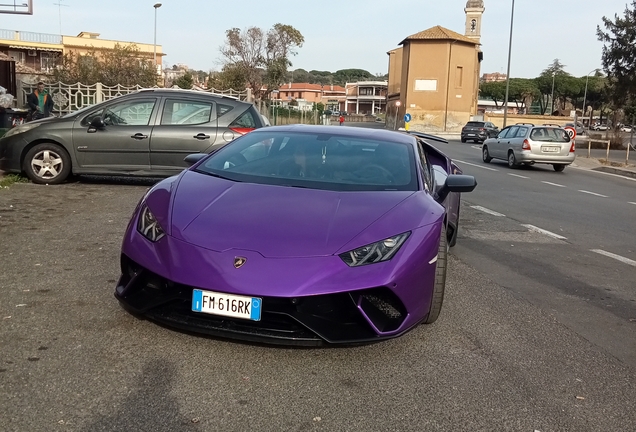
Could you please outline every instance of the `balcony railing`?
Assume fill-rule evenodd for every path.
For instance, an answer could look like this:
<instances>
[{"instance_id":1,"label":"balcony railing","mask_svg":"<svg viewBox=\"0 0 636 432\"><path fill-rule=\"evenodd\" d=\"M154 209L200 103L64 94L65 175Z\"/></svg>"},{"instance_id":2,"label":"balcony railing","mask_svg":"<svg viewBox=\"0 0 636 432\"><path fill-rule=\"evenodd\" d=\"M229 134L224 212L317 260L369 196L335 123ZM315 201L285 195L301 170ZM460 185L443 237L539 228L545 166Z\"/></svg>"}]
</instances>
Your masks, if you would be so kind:
<instances>
[{"instance_id":1,"label":"balcony railing","mask_svg":"<svg viewBox=\"0 0 636 432\"><path fill-rule=\"evenodd\" d=\"M0 29L0 39L36 43L40 43L62 45L62 36L55 34L40 33L30 32L24 32L4 29Z\"/></svg>"}]
</instances>

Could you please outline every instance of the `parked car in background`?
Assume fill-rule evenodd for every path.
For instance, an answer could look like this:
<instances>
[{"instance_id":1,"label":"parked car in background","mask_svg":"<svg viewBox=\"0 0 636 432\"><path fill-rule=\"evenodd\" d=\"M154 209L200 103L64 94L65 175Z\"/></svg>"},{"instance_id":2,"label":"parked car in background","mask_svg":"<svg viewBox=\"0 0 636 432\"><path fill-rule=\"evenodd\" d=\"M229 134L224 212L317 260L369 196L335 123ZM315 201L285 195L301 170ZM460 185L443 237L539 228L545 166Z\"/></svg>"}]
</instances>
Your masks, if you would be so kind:
<instances>
[{"instance_id":1,"label":"parked car in background","mask_svg":"<svg viewBox=\"0 0 636 432\"><path fill-rule=\"evenodd\" d=\"M571 127L575 129L576 131L577 136L585 135L585 128L582 123L578 122L576 124L572 122L571 123L567 123L563 126L567 127Z\"/></svg>"},{"instance_id":2,"label":"parked car in background","mask_svg":"<svg viewBox=\"0 0 636 432\"><path fill-rule=\"evenodd\" d=\"M556 172L560 172L575 160L575 146L568 134L563 128L543 125L539 126L523 123L504 128L496 137L488 139L482 145L482 157L484 162L489 163L493 159L499 159L507 161L509 167L513 168L521 164L532 165L536 163L551 164Z\"/></svg>"},{"instance_id":3,"label":"parked car in background","mask_svg":"<svg viewBox=\"0 0 636 432\"><path fill-rule=\"evenodd\" d=\"M591 128L592 130L597 131L603 131L608 130L608 126L606 124L602 124L596 123Z\"/></svg>"},{"instance_id":4,"label":"parked car in background","mask_svg":"<svg viewBox=\"0 0 636 432\"><path fill-rule=\"evenodd\" d=\"M626 132L628 133L632 132L632 126L630 125L622 125L620 129L622 132Z\"/></svg>"},{"instance_id":5,"label":"parked car in background","mask_svg":"<svg viewBox=\"0 0 636 432\"><path fill-rule=\"evenodd\" d=\"M497 135L500 129L492 123L483 121L470 121L462 128L461 135L461 142L464 143L470 140L475 142L482 143L488 138L492 137Z\"/></svg>"},{"instance_id":6,"label":"parked car in background","mask_svg":"<svg viewBox=\"0 0 636 432\"><path fill-rule=\"evenodd\" d=\"M27 123L9 130L0 140L0 171L25 174L36 184L59 184L72 174L144 176L169 176L177 173L187 166L183 157L193 153L208 153L253 130L266 125L261 116L252 104L230 97L188 90L166 89L148 89L121 96L58 118L48 118Z\"/></svg>"},{"instance_id":7,"label":"parked car in background","mask_svg":"<svg viewBox=\"0 0 636 432\"><path fill-rule=\"evenodd\" d=\"M461 193L472 191L476 185L475 177L463 175L453 161L431 145L413 135L386 130L297 125L265 127L237 139L211 155L190 155L192 167L155 185L139 202L125 233L121 251L121 276L114 293L125 309L169 326L207 334L277 344L313 345L373 342L400 336L416 326L435 322L441 312L445 289L448 249L456 240Z\"/></svg>"}]
</instances>

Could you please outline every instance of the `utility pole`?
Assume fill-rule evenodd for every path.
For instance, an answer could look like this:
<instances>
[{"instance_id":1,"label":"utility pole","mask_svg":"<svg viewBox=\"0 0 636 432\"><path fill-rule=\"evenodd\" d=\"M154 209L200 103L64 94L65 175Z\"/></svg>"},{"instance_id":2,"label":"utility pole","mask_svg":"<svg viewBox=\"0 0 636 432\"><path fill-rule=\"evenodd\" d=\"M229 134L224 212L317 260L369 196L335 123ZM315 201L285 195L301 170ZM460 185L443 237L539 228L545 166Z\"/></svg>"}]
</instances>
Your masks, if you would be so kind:
<instances>
[{"instance_id":1,"label":"utility pole","mask_svg":"<svg viewBox=\"0 0 636 432\"><path fill-rule=\"evenodd\" d=\"M66 0L58 0L58 3L53 3L53 4L58 6L59 16L59 27L60 37L62 34L62 19L61 8L64 7L69 7L71 6L61 3Z\"/></svg>"},{"instance_id":2,"label":"utility pole","mask_svg":"<svg viewBox=\"0 0 636 432\"><path fill-rule=\"evenodd\" d=\"M514 14L515 0L512 0L511 17L510 31L509 44L508 57L507 68L506 85L506 89L504 103L504 114L503 127L507 127L508 107L509 90L510 80L511 54L512 50L513 30L514 18Z\"/></svg>"}]
</instances>

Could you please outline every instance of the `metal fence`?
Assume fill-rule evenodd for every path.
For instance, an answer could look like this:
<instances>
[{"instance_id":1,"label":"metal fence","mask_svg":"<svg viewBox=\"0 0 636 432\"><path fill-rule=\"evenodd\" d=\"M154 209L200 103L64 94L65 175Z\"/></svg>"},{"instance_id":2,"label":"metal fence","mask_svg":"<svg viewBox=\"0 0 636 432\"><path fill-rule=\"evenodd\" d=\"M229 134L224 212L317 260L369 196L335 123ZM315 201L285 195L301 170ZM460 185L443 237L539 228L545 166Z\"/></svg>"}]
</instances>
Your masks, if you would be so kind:
<instances>
[{"instance_id":1,"label":"metal fence","mask_svg":"<svg viewBox=\"0 0 636 432\"><path fill-rule=\"evenodd\" d=\"M46 87L51 95L54 102L54 107L53 111L58 115L64 115L95 104L120 96L140 90L145 87L137 86L106 86L100 83L89 85L80 83L72 84L67 84L60 82L54 83L47 83ZM240 100L252 102L251 97L251 91L247 89L243 91L227 90L206 89L198 91L232 97ZM18 104L22 107L27 107L27 95L33 92L37 85L34 83L22 83L19 87Z\"/></svg>"}]
</instances>

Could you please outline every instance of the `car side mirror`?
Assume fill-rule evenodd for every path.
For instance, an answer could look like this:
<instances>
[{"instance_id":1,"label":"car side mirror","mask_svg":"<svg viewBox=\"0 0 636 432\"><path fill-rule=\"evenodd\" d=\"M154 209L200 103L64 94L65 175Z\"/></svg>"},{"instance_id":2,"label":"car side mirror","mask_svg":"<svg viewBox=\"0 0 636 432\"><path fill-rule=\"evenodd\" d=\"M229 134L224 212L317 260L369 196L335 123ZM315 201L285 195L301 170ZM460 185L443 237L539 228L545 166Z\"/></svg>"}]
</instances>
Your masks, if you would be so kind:
<instances>
[{"instance_id":1,"label":"car side mirror","mask_svg":"<svg viewBox=\"0 0 636 432\"><path fill-rule=\"evenodd\" d=\"M106 126L105 123L101 117L97 117L93 119L92 118L90 125L91 126L96 129L101 130L105 129Z\"/></svg>"},{"instance_id":2,"label":"car side mirror","mask_svg":"<svg viewBox=\"0 0 636 432\"><path fill-rule=\"evenodd\" d=\"M184 160L188 166L192 166L197 163L208 155L209 154L203 153L198 153L194 154L191 154L185 157Z\"/></svg>"},{"instance_id":3,"label":"car side mirror","mask_svg":"<svg viewBox=\"0 0 636 432\"><path fill-rule=\"evenodd\" d=\"M438 199L440 202L444 200L449 193L454 192L461 193L468 192L472 192L477 185L476 179L473 176L465 175L452 174L447 177L445 182L438 192Z\"/></svg>"}]
</instances>

